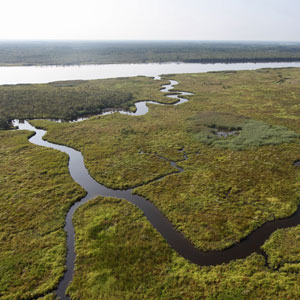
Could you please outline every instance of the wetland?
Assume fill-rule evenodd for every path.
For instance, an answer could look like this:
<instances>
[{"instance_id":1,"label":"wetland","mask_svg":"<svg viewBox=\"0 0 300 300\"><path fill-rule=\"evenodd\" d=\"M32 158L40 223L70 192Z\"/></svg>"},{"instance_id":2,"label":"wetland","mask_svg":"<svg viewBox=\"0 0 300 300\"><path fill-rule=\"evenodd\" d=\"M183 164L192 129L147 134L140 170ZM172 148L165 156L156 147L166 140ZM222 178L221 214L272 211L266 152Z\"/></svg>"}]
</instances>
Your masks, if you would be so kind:
<instances>
[{"instance_id":1,"label":"wetland","mask_svg":"<svg viewBox=\"0 0 300 300\"><path fill-rule=\"evenodd\" d=\"M55 149L63 147L82 154L87 173L95 184L111 189L115 194L86 193L86 200L102 195L78 208L74 215L75 244L76 256L73 279L67 290L71 299L121 299L202 299L242 299L265 298L294 299L298 297L298 280L299 260L297 252L299 226L275 231L279 228L298 225L299 185L299 169L293 164L300 158L298 108L300 72L297 68L176 75L164 75L161 82L141 77L126 80L127 91L133 95L127 109L139 100L153 100L145 106L150 109L134 116L120 113L95 116L81 122L69 123L57 123L45 120L29 121L38 129L30 128L38 133L30 139L39 139L44 143L58 144ZM50 251L60 267L43 289L37 281L35 287L26 285L30 272L22 273L24 299L52 292L63 274L65 257L63 225L64 217L71 205L84 196L86 192L74 183L68 173L65 155L48 149L64 167L61 172L77 190L68 194L68 202L55 220L59 221L57 229L62 238L56 241L61 249L60 254L45 246L45 251ZM169 247L165 240L176 250L176 241L172 244L157 226L148 222L149 216L123 200L122 191L128 189L140 206L143 199L157 209L173 231L193 247L192 257L199 253L211 256L211 260L198 266L184 259L185 255ZM28 132L2 130L3 139L11 135L11 145L2 144L2 153L10 153L12 162L21 158L25 168L31 165L30 158L37 159L29 150L46 149L26 143ZM167 98L160 92L161 84L167 84L168 80L175 80L179 83L172 91L172 96L181 91L188 91L188 101L179 105L157 105L152 102L173 103L175 97ZM3 299L17 298L6 278L1 293ZM1 183L18 176L15 169L6 168ZM25 181L18 179L14 187L34 192ZM120 78L110 81L110 91L114 85L124 91ZM217 136L213 131L220 132L239 131L237 135ZM137 81L141 88L137 91L130 87L130 80ZM33 205L27 195L23 208L27 209ZM236 256L226 256L226 251L237 249ZM12 254L16 243L5 243ZM30 227L25 234L36 234L34 227ZM245 245L246 254L239 250L239 245ZM18 233L13 229L6 241ZM53 200L53 205L59 205L59 196ZM50 170L43 175L52 180ZM6 197L9 204L12 200L12 193ZM266 289L268 285L276 286L276 290ZM23 139L20 147L18 136ZM36 267L32 265L32 272L36 272ZM43 134L48 142L41 140Z\"/></svg>"}]
</instances>

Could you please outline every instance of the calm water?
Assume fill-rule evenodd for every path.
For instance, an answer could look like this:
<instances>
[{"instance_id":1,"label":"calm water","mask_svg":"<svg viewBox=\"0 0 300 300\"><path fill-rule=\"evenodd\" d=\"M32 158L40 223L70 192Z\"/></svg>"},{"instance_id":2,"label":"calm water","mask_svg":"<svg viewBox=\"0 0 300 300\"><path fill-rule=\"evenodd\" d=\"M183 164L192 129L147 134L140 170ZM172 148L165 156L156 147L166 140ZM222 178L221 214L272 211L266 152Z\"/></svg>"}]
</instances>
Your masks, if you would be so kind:
<instances>
[{"instance_id":1,"label":"calm water","mask_svg":"<svg viewBox=\"0 0 300 300\"><path fill-rule=\"evenodd\" d=\"M154 77L158 79L161 74L197 73L211 71L234 70L249 70L263 68L297 67L300 67L300 63L247 63L225 64L203 64L197 63L193 64L189 63L164 63L160 64L156 63L148 64L118 64L96 65L68 66L38 66L16 67L0 67L0 85L4 84L33 83L44 83L61 80L92 79L114 78L121 77L131 77L141 75Z\"/></svg>"},{"instance_id":2,"label":"calm water","mask_svg":"<svg viewBox=\"0 0 300 300\"><path fill-rule=\"evenodd\" d=\"M132 203L142 210L145 216L150 222L165 239L173 249L185 258L201 266L214 265L226 263L234 259L244 258L255 252L266 256L261 247L264 243L275 230L298 225L300 222L300 209L299 206L295 214L288 218L267 222L255 231L254 231L245 239L222 251L214 252L204 252L195 248L193 244L174 228L167 218L150 202L141 196L132 193L132 189L124 190L116 190L110 189L95 181L89 174L84 164L84 158L80 152L68 147L51 143L42 139L47 132L34 127L27 122L21 123L16 120L13 125L20 127L18 129L34 131L35 135L30 138L30 142L37 145L52 148L67 153L69 157L69 169L71 177L86 190L87 195L71 207L67 214L64 228L67 233L67 250L66 271L55 292L62 300L71 300L65 294L67 288L74 275L75 249L74 245L75 239L74 228L72 222L72 217L77 208L96 196L100 195L106 197L107 196L124 199ZM163 86L162 92L168 93L178 82L170 80L170 84ZM179 173L185 171L173 161L169 161L175 172ZM181 97L184 92L178 92L177 95L178 104L185 99ZM184 160L189 159L184 151ZM298 164L298 160L294 162L295 168ZM164 157L159 158L166 160Z\"/></svg>"}]
</instances>

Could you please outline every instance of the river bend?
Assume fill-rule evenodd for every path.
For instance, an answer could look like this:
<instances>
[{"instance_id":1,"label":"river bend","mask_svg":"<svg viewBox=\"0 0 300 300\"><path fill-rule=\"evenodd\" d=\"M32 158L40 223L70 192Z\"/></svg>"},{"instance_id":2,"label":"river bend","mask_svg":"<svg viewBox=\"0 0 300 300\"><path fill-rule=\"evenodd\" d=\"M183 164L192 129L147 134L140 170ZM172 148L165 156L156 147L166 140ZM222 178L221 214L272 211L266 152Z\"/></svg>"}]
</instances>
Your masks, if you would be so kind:
<instances>
[{"instance_id":1,"label":"river bend","mask_svg":"<svg viewBox=\"0 0 300 300\"><path fill-rule=\"evenodd\" d=\"M125 199L142 210L145 216L149 221L164 238L170 246L182 256L192 262L201 266L216 265L229 262L231 260L245 258L252 253L255 252L265 255L260 248L269 237L271 233L280 228L290 227L300 224L300 209L298 208L296 213L289 218L271 221L264 224L260 228L253 232L245 239L229 248L222 251L216 251L205 252L195 248L193 244L185 238L183 234L177 231L167 218L149 201L143 197L132 193L132 189L122 190L115 190L108 188L94 180L87 171L82 154L78 151L66 146L55 144L42 140L47 131L36 128L26 121L22 123L16 120L12 123L21 130L29 130L36 133L28 140L33 144L58 150L65 153L69 156L69 168L70 174L75 181L87 191L86 196L72 206L68 212L66 217L64 230L67 232L67 248L66 271L55 292L59 296L61 300L69 300L69 297L65 295L66 289L73 277L74 272L75 254L75 239L74 228L72 222L72 217L77 208L96 196L112 197L116 198ZM135 113L122 111L121 113L138 116L146 114L148 111L147 103L158 104L163 105L153 101L145 101L136 103L137 109ZM176 102L171 105L176 105L189 101L181 96L193 94L186 92L182 92L177 91L175 94L165 96L173 98ZM170 84L162 86L161 92L167 93L174 88L177 82L170 79ZM185 170L177 166L176 162L169 161L174 170L174 174ZM184 158L188 159L185 153Z\"/></svg>"}]
</instances>

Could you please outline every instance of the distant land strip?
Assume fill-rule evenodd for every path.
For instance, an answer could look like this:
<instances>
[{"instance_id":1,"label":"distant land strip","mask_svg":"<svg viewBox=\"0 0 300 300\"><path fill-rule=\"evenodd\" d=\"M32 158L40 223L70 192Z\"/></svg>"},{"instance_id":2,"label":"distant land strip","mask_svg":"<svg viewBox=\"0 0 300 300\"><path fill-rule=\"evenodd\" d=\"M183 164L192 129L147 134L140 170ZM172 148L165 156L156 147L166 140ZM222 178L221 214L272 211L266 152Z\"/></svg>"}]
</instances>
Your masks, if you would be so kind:
<instances>
[{"instance_id":1,"label":"distant land strip","mask_svg":"<svg viewBox=\"0 0 300 300\"><path fill-rule=\"evenodd\" d=\"M280 62L296 62L300 61L300 43L266 42L225 42L183 41L145 41L141 42L131 41L77 41L26 41L0 41L0 66L23 66L46 65L72 65L95 64L132 63L153 63L174 62L197 63L215 63Z\"/></svg>"}]
</instances>

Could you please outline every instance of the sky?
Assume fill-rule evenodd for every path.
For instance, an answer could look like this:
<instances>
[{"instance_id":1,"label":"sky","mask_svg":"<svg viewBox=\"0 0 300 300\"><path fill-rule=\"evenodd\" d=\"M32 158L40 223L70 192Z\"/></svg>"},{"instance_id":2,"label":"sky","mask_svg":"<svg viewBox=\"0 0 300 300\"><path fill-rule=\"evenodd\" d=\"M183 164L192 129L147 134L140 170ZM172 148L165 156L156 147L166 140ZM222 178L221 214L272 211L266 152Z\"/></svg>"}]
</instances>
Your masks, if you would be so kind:
<instances>
[{"instance_id":1,"label":"sky","mask_svg":"<svg viewBox=\"0 0 300 300\"><path fill-rule=\"evenodd\" d=\"M62 40L66 39L77 40L244 40L267 41L300 41L300 0L295 0L2 0L0 6L1 11L0 26L0 40L42 40L47 39Z\"/></svg>"}]
</instances>

